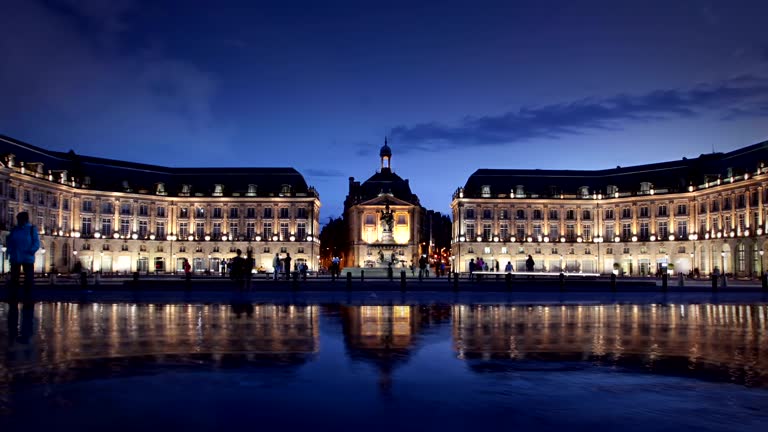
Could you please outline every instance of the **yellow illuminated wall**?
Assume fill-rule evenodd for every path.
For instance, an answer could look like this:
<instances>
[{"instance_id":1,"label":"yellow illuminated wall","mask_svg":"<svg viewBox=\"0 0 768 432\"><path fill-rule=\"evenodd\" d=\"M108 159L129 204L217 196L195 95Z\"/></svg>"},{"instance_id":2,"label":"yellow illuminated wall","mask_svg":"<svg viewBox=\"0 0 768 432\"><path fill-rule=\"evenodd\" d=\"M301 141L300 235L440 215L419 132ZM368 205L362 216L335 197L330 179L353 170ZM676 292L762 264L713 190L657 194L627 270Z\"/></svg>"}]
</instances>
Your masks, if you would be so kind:
<instances>
[{"instance_id":1,"label":"yellow illuminated wall","mask_svg":"<svg viewBox=\"0 0 768 432\"><path fill-rule=\"evenodd\" d=\"M393 231L393 236L396 243L400 244L404 244L408 243L410 239L410 235L409 216L407 212L397 212L395 215L395 225Z\"/></svg>"}]
</instances>

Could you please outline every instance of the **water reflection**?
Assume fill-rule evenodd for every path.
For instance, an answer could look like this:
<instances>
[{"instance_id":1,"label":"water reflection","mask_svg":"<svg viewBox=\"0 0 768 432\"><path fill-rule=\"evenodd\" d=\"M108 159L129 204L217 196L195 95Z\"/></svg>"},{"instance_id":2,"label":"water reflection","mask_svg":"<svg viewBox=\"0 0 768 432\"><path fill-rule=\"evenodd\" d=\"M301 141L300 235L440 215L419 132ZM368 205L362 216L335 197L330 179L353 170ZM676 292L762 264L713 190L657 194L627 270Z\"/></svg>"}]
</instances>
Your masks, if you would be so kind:
<instances>
[{"instance_id":1,"label":"water reflection","mask_svg":"<svg viewBox=\"0 0 768 432\"><path fill-rule=\"evenodd\" d=\"M473 370L486 371L495 369L508 370L509 363L503 364L492 361L502 359L527 360L569 360L598 362L602 364L640 366L655 372L691 375L709 379L724 379L751 386L766 386L768 382L768 348L765 344L767 305L734 305L688 304L681 305L510 306L506 305L477 306L459 305L453 306L453 336L458 358L470 360Z\"/></svg>"},{"instance_id":2,"label":"water reflection","mask_svg":"<svg viewBox=\"0 0 768 432\"><path fill-rule=\"evenodd\" d=\"M587 367L594 364L625 367L640 367L647 371L729 381L756 387L768 387L768 347L766 341L768 306L699 304L669 305L391 305L379 306L254 304L243 300L226 304L97 304L12 302L0 305L0 317L6 324L0 334L0 389L15 383L70 380L115 374L146 373L146 364L212 368L269 365L300 366L320 354L321 333L342 332L345 357L374 366L382 393L390 392L397 368L405 367L422 346L425 334L434 338L440 328L446 331L439 336L452 345L455 356L431 353L431 363L462 362L475 372L507 371L530 366L532 361L572 361ZM341 324L321 328L321 313L328 322Z\"/></svg>"}]
</instances>

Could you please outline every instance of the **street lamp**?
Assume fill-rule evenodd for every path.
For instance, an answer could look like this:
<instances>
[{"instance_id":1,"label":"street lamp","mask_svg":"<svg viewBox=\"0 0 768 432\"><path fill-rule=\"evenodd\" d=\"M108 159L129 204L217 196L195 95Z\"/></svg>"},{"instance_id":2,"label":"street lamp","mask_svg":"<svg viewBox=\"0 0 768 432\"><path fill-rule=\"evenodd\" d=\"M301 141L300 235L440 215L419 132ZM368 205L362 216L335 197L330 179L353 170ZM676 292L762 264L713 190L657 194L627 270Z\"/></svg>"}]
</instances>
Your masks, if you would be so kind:
<instances>
[{"instance_id":1,"label":"street lamp","mask_svg":"<svg viewBox=\"0 0 768 432\"><path fill-rule=\"evenodd\" d=\"M170 241L170 249L169 253L171 259L169 264L172 270L173 274L175 274L175 265L173 262L173 255L174 257L173 250L173 241L177 240L177 236L173 234L169 234L166 239Z\"/></svg>"},{"instance_id":2,"label":"street lamp","mask_svg":"<svg viewBox=\"0 0 768 432\"><path fill-rule=\"evenodd\" d=\"M1 251L2 249L2 275L6 274L5 273L5 254L7 250L7 248L4 244L0 249Z\"/></svg>"}]
</instances>

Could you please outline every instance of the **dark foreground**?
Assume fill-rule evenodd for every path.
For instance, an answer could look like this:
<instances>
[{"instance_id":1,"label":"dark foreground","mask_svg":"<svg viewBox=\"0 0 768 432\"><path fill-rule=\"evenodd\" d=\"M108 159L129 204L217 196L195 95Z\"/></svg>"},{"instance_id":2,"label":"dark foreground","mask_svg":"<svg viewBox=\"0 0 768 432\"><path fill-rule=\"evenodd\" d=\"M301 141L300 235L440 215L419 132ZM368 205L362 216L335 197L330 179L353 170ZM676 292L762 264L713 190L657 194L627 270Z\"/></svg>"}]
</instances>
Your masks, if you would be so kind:
<instances>
[{"instance_id":1,"label":"dark foreground","mask_svg":"<svg viewBox=\"0 0 768 432\"><path fill-rule=\"evenodd\" d=\"M768 425L768 310L762 292L674 293L529 292L265 291L89 291L39 288L30 295L4 296L0 316L0 430L220 430L227 428L339 430L467 430L481 428L536 430L765 430Z\"/></svg>"}]
</instances>

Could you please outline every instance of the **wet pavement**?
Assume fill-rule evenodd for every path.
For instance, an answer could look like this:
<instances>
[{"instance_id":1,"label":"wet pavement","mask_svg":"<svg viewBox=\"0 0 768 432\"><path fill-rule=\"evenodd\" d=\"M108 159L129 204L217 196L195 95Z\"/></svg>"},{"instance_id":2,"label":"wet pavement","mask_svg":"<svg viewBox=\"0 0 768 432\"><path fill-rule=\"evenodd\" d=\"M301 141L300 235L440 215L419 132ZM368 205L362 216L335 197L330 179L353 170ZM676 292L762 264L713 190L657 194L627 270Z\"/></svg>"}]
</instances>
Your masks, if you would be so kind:
<instances>
[{"instance_id":1,"label":"wet pavement","mask_svg":"<svg viewBox=\"0 0 768 432\"><path fill-rule=\"evenodd\" d=\"M464 430L485 427L546 430L565 428L572 430L765 430L768 425L768 306L758 294L706 295L574 294L314 293L306 296L282 293L196 293L185 296L166 294L92 293L84 298L62 292L0 302L0 430L218 430L225 427L331 430Z\"/></svg>"}]
</instances>

